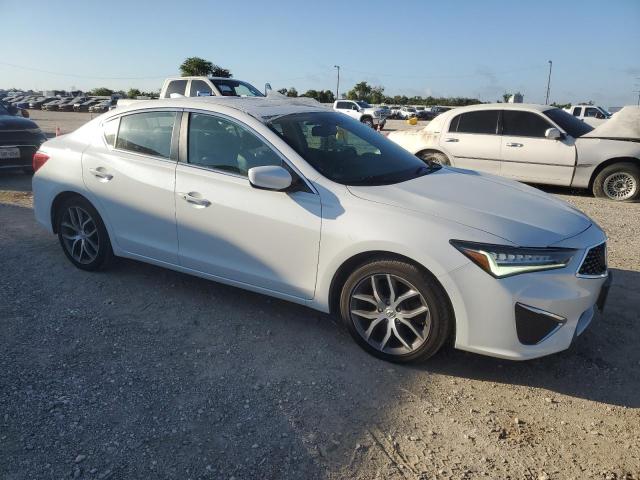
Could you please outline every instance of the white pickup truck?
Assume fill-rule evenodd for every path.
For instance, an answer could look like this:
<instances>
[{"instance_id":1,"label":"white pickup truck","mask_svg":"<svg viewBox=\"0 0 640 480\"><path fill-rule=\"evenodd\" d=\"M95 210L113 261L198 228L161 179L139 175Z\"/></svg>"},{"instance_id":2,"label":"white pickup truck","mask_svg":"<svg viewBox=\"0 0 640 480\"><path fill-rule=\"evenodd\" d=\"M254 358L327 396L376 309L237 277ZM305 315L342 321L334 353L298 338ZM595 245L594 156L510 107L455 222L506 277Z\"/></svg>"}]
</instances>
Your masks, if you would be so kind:
<instances>
[{"instance_id":1,"label":"white pickup truck","mask_svg":"<svg viewBox=\"0 0 640 480\"><path fill-rule=\"evenodd\" d=\"M438 116L424 129L413 131L392 131L387 137L425 161L486 172L530 183L559 185L591 189L596 196L618 201L632 201L640 199L640 107L627 106L601 125L594 128L561 109L542 105L500 103L475 105L453 109Z\"/></svg>"},{"instance_id":2,"label":"white pickup truck","mask_svg":"<svg viewBox=\"0 0 640 480\"><path fill-rule=\"evenodd\" d=\"M588 124L595 127L605 122L613 115L602 107L584 104L580 105L573 105L564 109L564 110Z\"/></svg>"},{"instance_id":3,"label":"white pickup truck","mask_svg":"<svg viewBox=\"0 0 640 480\"><path fill-rule=\"evenodd\" d=\"M339 100L334 102L333 108L334 110L345 114L373 128L383 129L386 122L386 115L385 110L373 107L366 102L358 100L357 101L347 100Z\"/></svg>"}]
</instances>

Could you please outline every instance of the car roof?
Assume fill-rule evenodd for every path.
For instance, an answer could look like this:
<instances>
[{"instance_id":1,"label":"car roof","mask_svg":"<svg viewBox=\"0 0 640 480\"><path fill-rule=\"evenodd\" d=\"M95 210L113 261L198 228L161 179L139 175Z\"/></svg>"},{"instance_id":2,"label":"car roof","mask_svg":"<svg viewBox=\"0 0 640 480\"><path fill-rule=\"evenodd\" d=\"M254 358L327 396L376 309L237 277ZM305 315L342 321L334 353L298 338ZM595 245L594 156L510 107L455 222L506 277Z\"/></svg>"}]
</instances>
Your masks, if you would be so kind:
<instances>
[{"instance_id":1,"label":"car roof","mask_svg":"<svg viewBox=\"0 0 640 480\"><path fill-rule=\"evenodd\" d=\"M548 105L521 103L488 103L484 104L477 104L461 107L457 107L449 111L455 110L456 113L463 111L483 110L488 109L515 110L525 110L542 112L556 107Z\"/></svg>"},{"instance_id":2,"label":"car roof","mask_svg":"<svg viewBox=\"0 0 640 480\"><path fill-rule=\"evenodd\" d=\"M304 97L291 98L276 94L271 94L266 97L230 97L218 96L196 97L185 97L139 101L113 110L114 113L121 113L143 109L156 108L186 108L219 111L221 106L246 113L263 122L274 117L296 113L319 112L333 111L313 99Z\"/></svg>"}]
</instances>

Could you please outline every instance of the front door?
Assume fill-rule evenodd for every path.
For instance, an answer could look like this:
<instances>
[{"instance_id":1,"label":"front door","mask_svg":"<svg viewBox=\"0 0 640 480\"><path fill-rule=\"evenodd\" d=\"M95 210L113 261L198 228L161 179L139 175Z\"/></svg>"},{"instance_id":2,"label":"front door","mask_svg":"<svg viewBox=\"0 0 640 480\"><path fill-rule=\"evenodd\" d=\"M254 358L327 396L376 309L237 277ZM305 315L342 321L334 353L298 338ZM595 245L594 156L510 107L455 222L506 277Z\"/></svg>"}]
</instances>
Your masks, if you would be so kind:
<instances>
[{"instance_id":1,"label":"front door","mask_svg":"<svg viewBox=\"0 0 640 480\"><path fill-rule=\"evenodd\" d=\"M321 210L319 195L308 191L282 192L257 189L250 185L247 175L249 169L256 166L285 164L281 156L259 136L244 126L226 117L208 114L190 113L186 157L178 165L176 172L176 216L178 232L180 262L182 266L232 281L306 299L312 299L314 292L320 240Z\"/></svg>"},{"instance_id":2,"label":"front door","mask_svg":"<svg viewBox=\"0 0 640 480\"><path fill-rule=\"evenodd\" d=\"M502 158L501 175L521 181L536 183L564 185L570 185L574 171L576 152L574 138L568 137L561 139L549 139L545 137L546 129L555 128L548 120L538 113L518 110L504 110L503 114L502 127Z\"/></svg>"},{"instance_id":3,"label":"front door","mask_svg":"<svg viewBox=\"0 0 640 480\"><path fill-rule=\"evenodd\" d=\"M480 110L463 113L452 118L447 131L440 135L441 146L449 156L453 166L495 174L500 174L500 153L501 141L497 132L498 126L499 110Z\"/></svg>"},{"instance_id":4,"label":"front door","mask_svg":"<svg viewBox=\"0 0 640 480\"><path fill-rule=\"evenodd\" d=\"M85 151L82 158L83 178L86 186L94 196L101 211L112 228L113 241L125 252L177 265L177 236L176 231L174 189L177 152L177 144L172 146L173 130L179 113L175 111L150 111L122 116L104 123L103 138L96 139Z\"/></svg>"}]
</instances>

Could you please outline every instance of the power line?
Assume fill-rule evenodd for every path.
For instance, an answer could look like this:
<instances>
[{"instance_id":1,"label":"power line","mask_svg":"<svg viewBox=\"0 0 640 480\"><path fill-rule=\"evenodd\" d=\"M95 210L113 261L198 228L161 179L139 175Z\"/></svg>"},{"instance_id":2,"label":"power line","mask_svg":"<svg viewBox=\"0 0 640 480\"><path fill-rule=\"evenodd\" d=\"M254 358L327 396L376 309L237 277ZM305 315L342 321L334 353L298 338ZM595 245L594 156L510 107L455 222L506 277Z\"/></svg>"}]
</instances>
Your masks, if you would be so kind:
<instances>
[{"instance_id":1,"label":"power line","mask_svg":"<svg viewBox=\"0 0 640 480\"><path fill-rule=\"evenodd\" d=\"M0 62L0 65L3 65L25 70L67 77L80 78L85 79L108 80L136 80L159 79L163 79L172 75L153 76L137 77L109 77L93 76L73 74L58 72L51 71L30 67L23 66L5 62Z\"/></svg>"}]
</instances>

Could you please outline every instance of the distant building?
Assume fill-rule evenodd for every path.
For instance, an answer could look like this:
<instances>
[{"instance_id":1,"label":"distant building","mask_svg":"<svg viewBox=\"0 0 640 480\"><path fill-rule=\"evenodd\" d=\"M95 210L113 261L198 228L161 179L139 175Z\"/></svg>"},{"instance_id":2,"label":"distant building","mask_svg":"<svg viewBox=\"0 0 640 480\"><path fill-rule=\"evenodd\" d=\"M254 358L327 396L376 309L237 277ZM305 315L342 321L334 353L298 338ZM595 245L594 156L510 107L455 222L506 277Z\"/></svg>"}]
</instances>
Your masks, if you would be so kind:
<instances>
[{"instance_id":1,"label":"distant building","mask_svg":"<svg viewBox=\"0 0 640 480\"><path fill-rule=\"evenodd\" d=\"M522 94L519 92L516 93L509 96L508 103L523 103L523 94Z\"/></svg>"}]
</instances>

